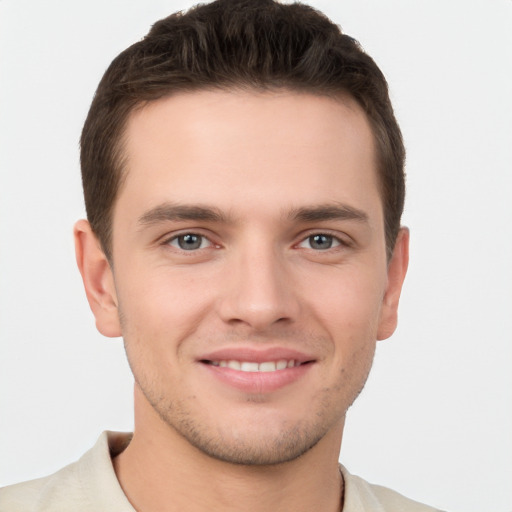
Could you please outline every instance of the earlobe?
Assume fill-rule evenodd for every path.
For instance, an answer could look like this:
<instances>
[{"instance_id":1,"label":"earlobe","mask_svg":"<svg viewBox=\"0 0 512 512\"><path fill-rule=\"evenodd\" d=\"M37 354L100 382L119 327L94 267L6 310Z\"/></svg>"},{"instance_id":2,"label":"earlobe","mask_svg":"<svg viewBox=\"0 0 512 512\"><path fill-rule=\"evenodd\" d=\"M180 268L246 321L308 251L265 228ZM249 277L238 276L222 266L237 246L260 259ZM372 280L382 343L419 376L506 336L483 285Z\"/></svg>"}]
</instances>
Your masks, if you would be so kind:
<instances>
[{"instance_id":1,"label":"earlobe","mask_svg":"<svg viewBox=\"0 0 512 512\"><path fill-rule=\"evenodd\" d=\"M399 301L403 284L407 270L409 258L409 232L408 228L402 227L399 231L391 259L388 265L388 282L382 304L379 326L377 334L377 339L382 340L390 337L396 329L397 323Z\"/></svg>"},{"instance_id":2,"label":"earlobe","mask_svg":"<svg viewBox=\"0 0 512 512\"><path fill-rule=\"evenodd\" d=\"M74 234L76 258L78 267L81 274L88 302L96 320L96 326L99 332L108 337L116 337L121 336L117 298L111 266L102 249L98 239L92 230L88 221L80 220L74 225Z\"/></svg>"}]
</instances>

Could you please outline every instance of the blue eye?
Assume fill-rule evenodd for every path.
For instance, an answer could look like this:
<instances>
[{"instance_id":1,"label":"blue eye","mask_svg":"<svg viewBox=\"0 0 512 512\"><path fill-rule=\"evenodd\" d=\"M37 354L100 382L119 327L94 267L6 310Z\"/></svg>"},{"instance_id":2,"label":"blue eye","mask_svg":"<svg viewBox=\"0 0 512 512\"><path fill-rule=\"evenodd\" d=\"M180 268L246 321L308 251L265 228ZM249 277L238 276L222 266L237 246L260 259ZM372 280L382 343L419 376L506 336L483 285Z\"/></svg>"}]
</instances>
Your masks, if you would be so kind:
<instances>
[{"instance_id":1,"label":"blue eye","mask_svg":"<svg viewBox=\"0 0 512 512\"><path fill-rule=\"evenodd\" d=\"M192 251L210 246L211 242L204 236L192 233L187 233L175 237L168 242L171 246L187 251Z\"/></svg>"},{"instance_id":2,"label":"blue eye","mask_svg":"<svg viewBox=\"0 0 512 512\"><path fill-rule=\"evenodd\" d=\"M299 246L312 249L321 251L330 249L341 245L340 241L336 237L326 234L319 233L310 236L303 241Z\"/></svg>"}]
</instances>

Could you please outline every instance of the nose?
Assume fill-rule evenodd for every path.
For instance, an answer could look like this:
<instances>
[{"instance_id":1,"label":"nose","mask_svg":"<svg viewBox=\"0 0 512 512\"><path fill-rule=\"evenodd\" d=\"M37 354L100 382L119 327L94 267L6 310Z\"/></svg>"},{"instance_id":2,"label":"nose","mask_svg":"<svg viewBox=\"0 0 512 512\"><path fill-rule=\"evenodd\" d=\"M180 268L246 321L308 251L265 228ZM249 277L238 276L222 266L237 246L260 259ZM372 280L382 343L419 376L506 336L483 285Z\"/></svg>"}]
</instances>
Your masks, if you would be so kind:
<instances>
[{"instance_id":1,"label":"nose","mask_svg":"<svg viewBox=\"0 0 512 512\"><path fill-rule=\"evenodd\" d=\"M299 303L294 284L293 273L282 256L272 247L264 249L260 244L258 249L248 250L231 258L226 273L224 284L225 284L219 309L222 320L232 325L245 325L255 332L261 332L278 323L283 324L290 324L295 322L299 315Z\"/></svg>"}]
</instances>

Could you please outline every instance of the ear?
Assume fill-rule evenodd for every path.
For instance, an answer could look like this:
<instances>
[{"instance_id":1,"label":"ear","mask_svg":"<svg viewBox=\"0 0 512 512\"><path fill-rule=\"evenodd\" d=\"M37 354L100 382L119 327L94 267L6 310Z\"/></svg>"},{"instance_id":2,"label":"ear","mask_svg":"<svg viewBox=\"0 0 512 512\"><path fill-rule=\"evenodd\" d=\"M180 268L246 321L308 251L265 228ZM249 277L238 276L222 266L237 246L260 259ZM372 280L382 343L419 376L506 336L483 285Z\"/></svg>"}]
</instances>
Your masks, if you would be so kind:
<instances>
[{"instance_id":1,"label":"ear","mask_svg":"<svg viewBox=\"0 0 512 512\"><path fill-rule=\"evenodd\" d=\"M409 230L403 226L399 231L391 259L388 265L388 281L382 304L378 330L377 335L377 340L382 340L390 337L396 329L398 306L403 284L407 270L409 258Z\"/></svg>"},{"instance_id":2,"label":"ear","mask_svg":"<svg viewBox=\"0 0 512 512\"><path fill-rule=\"evenodd\" d=\"M76 258L78 267L81 274L88 302L96 320L96 326L99 332L108 337L116 337L121 336L121 332L117 299L112 270L107 258L102 249L99 241L93 232L88 221L80 220L74 225L74 234Z\"/></svg>"}]
</instances>

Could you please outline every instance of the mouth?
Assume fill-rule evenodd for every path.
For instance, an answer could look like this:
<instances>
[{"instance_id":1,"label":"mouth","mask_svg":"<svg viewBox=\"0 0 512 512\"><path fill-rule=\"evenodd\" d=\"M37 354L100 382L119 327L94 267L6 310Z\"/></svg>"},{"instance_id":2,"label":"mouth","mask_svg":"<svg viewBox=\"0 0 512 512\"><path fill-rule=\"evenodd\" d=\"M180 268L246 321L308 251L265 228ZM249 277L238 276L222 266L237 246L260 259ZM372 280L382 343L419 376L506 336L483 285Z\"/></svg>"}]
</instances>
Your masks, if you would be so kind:
<instances>
[{"instance_id":1,"label":"mouth","mask_svg":"<svg viewBox=\"0 0 512 512\"><path fill-rule=\"evenodd\" d=\"M254 361L245 361L232 359L226 360L201 360L200 363L222 368L228 368L243 372L275 372L297 367L306 364L312 363L313 361L301 361L294 359L286 359L272 360L260 362Z\"/></svg>"},{"instance_id":2,"label":"mouth","mask_svg":"<svg viewBox=\"0 0 512 512\"><path fill-rule=\"evenodd\" d=\"M279 348L261 350L260 349L236 347L223 349L213 352L198 359L200 365L210 377L228 387L235 388L242 392L252 394L271 393L303 380L309 374L317 361L312 354L308 355L295 350Z\"/></svg>"}]
</instances>

